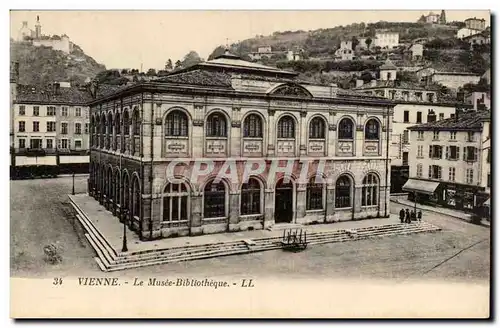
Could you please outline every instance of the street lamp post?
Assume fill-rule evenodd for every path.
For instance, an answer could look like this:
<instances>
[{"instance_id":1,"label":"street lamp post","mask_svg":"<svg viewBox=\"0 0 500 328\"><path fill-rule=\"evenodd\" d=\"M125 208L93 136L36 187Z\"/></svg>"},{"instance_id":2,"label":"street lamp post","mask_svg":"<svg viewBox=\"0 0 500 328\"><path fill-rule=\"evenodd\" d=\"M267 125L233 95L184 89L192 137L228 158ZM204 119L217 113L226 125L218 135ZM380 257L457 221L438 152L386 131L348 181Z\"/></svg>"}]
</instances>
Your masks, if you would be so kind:
<instances>
[{"instance_id":1,"label":"street lamp post","mask_svg":"<svg viewBox=\"0 0 500 328\"><path fill-rule=\"evenodd\" d=\"M72 195L75 195L75 174L73 171L72 176Z\"/></svg>"},{"instance_id":2,"label":"street lamp post","mask_svg":"<svg viewBox=\"0 0 500 328\"><path fill-rule=\"evenodd\" d=\"M122 252L127 252L128 250L127 243L126 226L126 222L127 210L123 210L124 214L122 219L123 223L123 239Z\"/></svg>"}]
</instances>

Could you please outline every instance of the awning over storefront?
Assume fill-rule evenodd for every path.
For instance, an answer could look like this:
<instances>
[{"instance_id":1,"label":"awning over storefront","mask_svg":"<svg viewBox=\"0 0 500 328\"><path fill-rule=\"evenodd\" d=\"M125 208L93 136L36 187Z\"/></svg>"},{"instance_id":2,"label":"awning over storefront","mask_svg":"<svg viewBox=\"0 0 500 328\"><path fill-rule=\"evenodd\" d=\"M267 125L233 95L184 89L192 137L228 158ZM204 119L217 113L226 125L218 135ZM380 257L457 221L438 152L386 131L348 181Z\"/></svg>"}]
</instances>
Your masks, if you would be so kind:
<instances>
[{"instance_id":1,"label":"awning over storefront","mask_svg":"<svg viewBox=\"0 0 500 328\"><path fill-rule=\"evenodd\" d=\"M434 191L435 191L439 184L439 182L427 181L422 180L408 179L408 180L405 184L402 189L405 191L422 193L424 194L433 195Z\"/></svg>"}]
</instances>

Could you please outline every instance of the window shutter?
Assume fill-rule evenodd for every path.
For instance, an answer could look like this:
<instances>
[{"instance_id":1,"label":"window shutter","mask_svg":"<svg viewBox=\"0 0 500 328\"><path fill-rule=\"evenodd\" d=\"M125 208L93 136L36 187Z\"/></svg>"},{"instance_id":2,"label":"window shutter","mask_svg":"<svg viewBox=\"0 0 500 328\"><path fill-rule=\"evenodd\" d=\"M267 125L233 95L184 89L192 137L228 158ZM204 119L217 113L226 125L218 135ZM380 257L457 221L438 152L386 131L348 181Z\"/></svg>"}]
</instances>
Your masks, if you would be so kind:
<instances>
[{"instance_id":1,"label":"window shutter","mask_svg":"<svg viewBox=\"0 0 500 328\"><path fill-rule=\"evenodd\" d=\"M438 179L441 179L442 174L441 176L442 171L441 173L442 170L442 167L438 167Z\"/></svg>"},{"instance_id":2,"label":"window shutter","mask_svg":"<svg viewBox=\"0 0 500 328\"><path fill-rule=\"evenodd\" d=\"M446 156L445 154L447 160L449 157L449 148L450 147L446 146Z\"/></svg>"},{"instance_id":3,"label":"window shutter","mask_svg":"<svg viewBox=\"0 0 500 328\"><path fill-rule=\"evenodd\" d=\"M432 147L433 146L429 145L429 158L432 158Z\"/></svg>"},{"instance_id":4,"label":"window shutter","mask_svg":"<svg viewBox=\"0 0 500 328\"><path fill-rule=\"evenodd\" d=\"M474 147L474 161L477 161L478 159L478 148L476 147Z\"/></svg>"},{"instance_id":5,"label":"window shutter","mask_svg":"<svg viewBox=\"0 0 500 328\"><path fill-rule=\"evenodd\" d=\"M429 165L428 176L430 178L432 178L432 165Z\"/></svg>"},{"instance_id":6,"label":"window shutter","mask_svg":"<svg viewBox=\"0 0 500 328\"><path fill-rule=\"evenodd\" d=\"M465 146L463 149L464 154L463 152L463 160L466 161L466 157L467 149Z\"/></svg>"}]
</instances>

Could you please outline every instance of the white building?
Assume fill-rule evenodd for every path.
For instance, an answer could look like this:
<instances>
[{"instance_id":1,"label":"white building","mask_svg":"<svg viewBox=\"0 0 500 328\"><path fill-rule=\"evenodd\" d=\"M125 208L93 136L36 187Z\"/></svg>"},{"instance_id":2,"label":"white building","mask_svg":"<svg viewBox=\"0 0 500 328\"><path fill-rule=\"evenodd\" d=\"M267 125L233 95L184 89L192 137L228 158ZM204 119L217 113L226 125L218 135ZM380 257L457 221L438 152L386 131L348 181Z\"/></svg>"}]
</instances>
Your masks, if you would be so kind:
<instances>
[{"instance_id":1,"label":"white building","mask_svg":"<svg viewBox=\"0 0 500 328\"><path fill-rule=\"evenodd\" d=\"M24 21L22 26L18 33L17 41L27 41L31 42L35 46L45 46L50 47L56 50L62 51L68 54L72 52L73 48L73 44L70 40L68 36L64 34L60 36L56 35L50 36L42 34L41 25L39 20L39 16L37 16L37 22L36 20L35 30L31 30L28 26L28 22Z\"/></svg>"},{"instance_id":2,"label":"white building","mask_svg":"<svg viewBox=\"0 0 500 328\"><path fill-rule=\"evenodd\" d=\"M383 48L391 49L398 46L399 44L399 33L395 32L376 32L375 36L374 45Z\"/></svg>"},{"instance_id":3,"label":"white building","mask_svg":"<svg viewBox=\"0 0 500 328\"><path fill-rule=\"evenodd\" d=\"M465 27L463 28L459 29L456 36L458 39L462 39L479 33L483 31L478 29L473 29Z\"/></svg>"},{"instance_id":4,"label":"white building","mask_svg":"<svg viewBox=\"0 0 500 328\"><path fill-rule=\"evenodd\" d=\"M445 72L435 71L428 77L428 81L432 83L438 83L450 89L454 89L455 90L469 83L473 84L477 84L481 78L479 74L464 72Z\"/></svg>"},{"instance_id":5,"label":"white building","mask_svg":"<svg viewBox=\"0 0 500 328\"><path fill-rule=\"evenodd\" d=\"M453 118L410 127L412 137L411 154L416 154L415 160L410 161L410 178L402 189L417 195L417 201L436 204L442 206L462 210L472 210L480 207L489 199L491 183L491 152L490 148L491 134L491 112L486 110L466 112L457 111Z\"/></svg>"}]
</instances>

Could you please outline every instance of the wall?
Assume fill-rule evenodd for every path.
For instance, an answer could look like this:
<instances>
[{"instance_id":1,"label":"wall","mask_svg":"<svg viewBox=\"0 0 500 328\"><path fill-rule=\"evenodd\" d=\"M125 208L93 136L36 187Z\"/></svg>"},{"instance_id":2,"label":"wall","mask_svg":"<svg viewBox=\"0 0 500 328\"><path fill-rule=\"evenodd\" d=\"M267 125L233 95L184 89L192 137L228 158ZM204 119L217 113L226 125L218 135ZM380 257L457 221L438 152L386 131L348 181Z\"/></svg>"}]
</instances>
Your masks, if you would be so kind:
<instances>
[{"instance_id":1,"label":"wall","mask_svg":"<svg viewBox=\"0 0 500 328\"><path fill-rule=\"evenodd\" d=\"M432 82L439 83L451 89L457 89L461 87L468 83L476 84L480 81L480 76L470 75L461 75L441 74L437 72L432 75Z\"/></svg>"}]
</instances>

